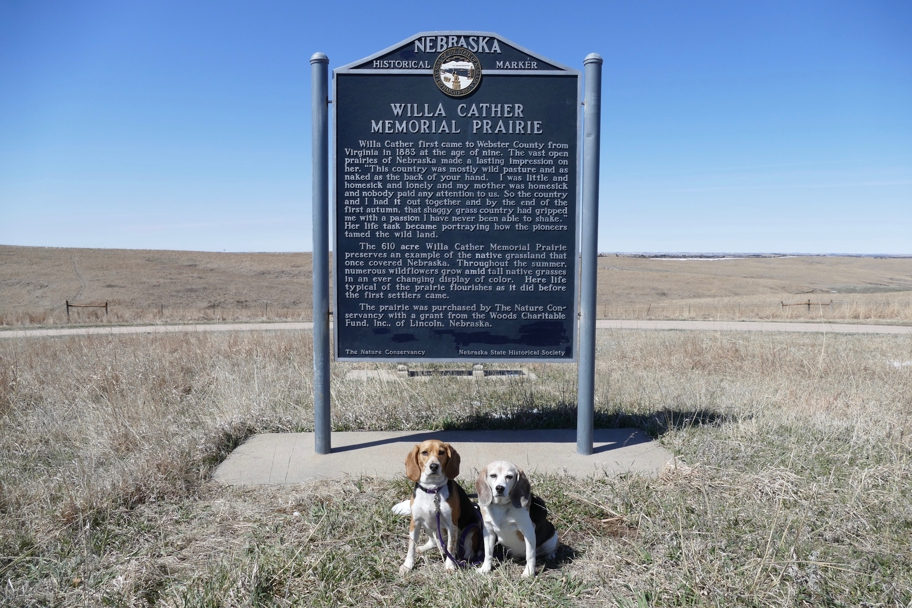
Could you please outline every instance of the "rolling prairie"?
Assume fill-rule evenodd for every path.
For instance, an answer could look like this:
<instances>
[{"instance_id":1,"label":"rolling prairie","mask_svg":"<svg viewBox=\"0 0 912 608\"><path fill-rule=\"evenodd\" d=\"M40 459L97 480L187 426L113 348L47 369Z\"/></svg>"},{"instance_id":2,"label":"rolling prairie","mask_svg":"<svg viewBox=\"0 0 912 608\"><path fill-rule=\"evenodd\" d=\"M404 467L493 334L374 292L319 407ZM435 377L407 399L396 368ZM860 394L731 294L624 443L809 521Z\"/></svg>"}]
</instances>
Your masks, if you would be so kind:
<instances>
[{"instance_id":1,"label":"rolling prairie","mask_svg":"<svg viewBox=\"0 0 912 608\"><path fill-rule=\"evenodd\" d=\"M71 310L69 323L125 323L287 320L311 320L312 309L312 259L310 253L228 253L20 247L0 246L0 325L51 325L68 323L65 304L110 304L107 318L102 309L78 308ZM753 320L818 319L912 324L912 258L894 258L814 256L677 259L610 255L598 258L598 314L600 318ZM811 306L782 306L809 301Z\"/></svg>"}]
</instances>

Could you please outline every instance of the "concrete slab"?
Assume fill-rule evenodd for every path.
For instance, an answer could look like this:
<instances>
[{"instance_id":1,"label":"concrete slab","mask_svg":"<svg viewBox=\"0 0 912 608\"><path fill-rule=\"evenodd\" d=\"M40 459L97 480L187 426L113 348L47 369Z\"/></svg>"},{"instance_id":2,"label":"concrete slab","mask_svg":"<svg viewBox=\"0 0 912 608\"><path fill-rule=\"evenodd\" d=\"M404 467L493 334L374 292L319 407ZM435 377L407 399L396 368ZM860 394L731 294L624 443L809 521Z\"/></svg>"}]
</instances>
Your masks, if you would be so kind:
<instances>
[{"instance_id":1,"label":"concrete slab","mask_svg":"<svg viewBox=\"0 0 912 608\"><path fill-rule=\"evenodd\" d=\"M673 458L670 452L637 429L595 429L594 434L594 453L590 457L576 454L576 430L561 430L402 432L332 432L333 453L326 455L314 454L314 433L264 434L253 436L233 451L214 473L213 480L230 485L294 485L308 480L367 476L391 479L404 478L404 458L415 444L429 438L436 438L453 444L461 456L463 479L472 479L482 467L495 460L510 460L530 473L562 473L583 477L593 475L634 473L656 477Z\"/></svg>"}]
</instances>

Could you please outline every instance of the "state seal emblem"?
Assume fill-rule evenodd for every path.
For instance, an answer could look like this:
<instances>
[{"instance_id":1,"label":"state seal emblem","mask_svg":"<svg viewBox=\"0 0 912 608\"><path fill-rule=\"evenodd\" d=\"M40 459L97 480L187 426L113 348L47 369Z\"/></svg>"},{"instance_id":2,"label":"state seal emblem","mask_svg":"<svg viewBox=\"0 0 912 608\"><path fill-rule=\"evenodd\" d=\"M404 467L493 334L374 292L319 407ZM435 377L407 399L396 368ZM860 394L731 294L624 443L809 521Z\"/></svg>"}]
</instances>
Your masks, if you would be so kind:
<instances>
[{"instance_id":1,"label":"state seal emblem","mask_svg":"<svg viewBox=\"0 0 912 608\"><path fill-rule=\"evenodd\" d=\"M439 89L447 95L453 97L460 97L470 94L479 86L482 74L481 64L475 54L463 47L451 47L440 54L435 62L433 70L434 79Z\"/></svg>"}]
</instances>

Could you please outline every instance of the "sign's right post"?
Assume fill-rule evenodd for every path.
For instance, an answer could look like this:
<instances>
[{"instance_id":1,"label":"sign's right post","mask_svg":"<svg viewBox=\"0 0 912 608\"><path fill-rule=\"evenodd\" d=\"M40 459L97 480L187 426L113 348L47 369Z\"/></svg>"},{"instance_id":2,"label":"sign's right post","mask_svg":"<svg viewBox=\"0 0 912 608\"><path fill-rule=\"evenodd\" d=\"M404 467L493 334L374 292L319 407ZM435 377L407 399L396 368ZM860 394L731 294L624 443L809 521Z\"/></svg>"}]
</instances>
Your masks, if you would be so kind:
<instances>
[{"instance_id":1,"label":"sign's right post","mask_svg":"<svg viewBox=\"0 0 912 608\"><path fill-rule=\"evenodd\" d=\"M601 83L602 57L593 52L584 59L585 79L583 164L582 205L581 274L578 380L577 450L580 455L591 455L593 451L595 342L597 263L598 205L600 146Z\"/></svg>"}]
</instances>

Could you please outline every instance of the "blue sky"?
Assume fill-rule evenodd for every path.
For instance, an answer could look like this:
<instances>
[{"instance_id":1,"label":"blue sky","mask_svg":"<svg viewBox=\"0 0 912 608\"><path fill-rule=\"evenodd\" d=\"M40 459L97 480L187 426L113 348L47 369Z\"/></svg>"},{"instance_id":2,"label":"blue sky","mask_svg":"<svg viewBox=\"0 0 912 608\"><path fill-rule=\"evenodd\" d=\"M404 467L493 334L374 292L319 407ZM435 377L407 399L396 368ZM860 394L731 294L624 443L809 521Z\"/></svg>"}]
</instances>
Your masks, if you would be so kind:
<instances>
[{"instance_id":1,"label":"blue sky","mask_svg":"<svg viewBox=\"0 0 912 608\"><path fill-rule=\"evenodd\" d=\"M594 51L604 56L599 250L609 252L755 252L912 254L912 3L904 1L622 2L554 2L366 3L114 1L44 2L0 0L0 244L228 251L310 251L310 56L319 50L329 56L331 69L360 59L419 32L449 29L495 32L546 57L582 70L583 57Z\"/></svg>"}]
</instances>

